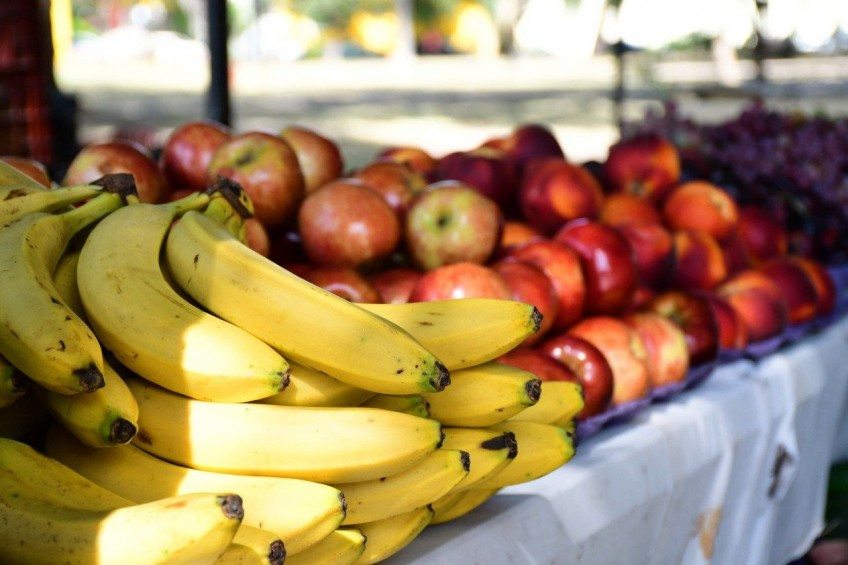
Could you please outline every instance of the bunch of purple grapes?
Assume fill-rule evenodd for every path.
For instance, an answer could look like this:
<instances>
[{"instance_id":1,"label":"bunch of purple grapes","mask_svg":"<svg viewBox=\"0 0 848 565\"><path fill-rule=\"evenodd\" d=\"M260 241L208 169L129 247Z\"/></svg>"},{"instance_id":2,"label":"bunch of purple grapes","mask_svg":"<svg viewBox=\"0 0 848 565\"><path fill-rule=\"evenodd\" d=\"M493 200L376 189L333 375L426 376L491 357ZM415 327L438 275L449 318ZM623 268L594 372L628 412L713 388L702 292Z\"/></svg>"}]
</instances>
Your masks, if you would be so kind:
<instances>
[{"instance_id":1,"label":"bunch of purple grapes","mask_svg":"<svg viewBox=\"0 0 848 565\"><path fill-rule=\"evenodd\" d=\"M790 231L794 251L813 255L825 262L835 263L848 261L848 118L833 118L822 115L808 115L770 110L761 102L754 102L733 119L718 124L700 124L682 116L674 103L667 104L662 112L649 112L641 123L628 125L626 134L653 133L663 135L676 145L681 155L684 177L708 179L730 191L741 204L752 203L766 206L782 219Z\"/></svg>"}]
</instances>

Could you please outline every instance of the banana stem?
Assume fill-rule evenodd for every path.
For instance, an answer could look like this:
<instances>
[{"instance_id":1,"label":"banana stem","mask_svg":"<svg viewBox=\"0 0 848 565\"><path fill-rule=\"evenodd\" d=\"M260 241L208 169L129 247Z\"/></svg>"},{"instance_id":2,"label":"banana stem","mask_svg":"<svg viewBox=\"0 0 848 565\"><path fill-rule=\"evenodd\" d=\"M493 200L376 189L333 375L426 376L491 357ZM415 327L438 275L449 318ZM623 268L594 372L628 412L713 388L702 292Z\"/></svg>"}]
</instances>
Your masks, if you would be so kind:
<instances>
[{"instance_id":1,"label":"banana stem","mask_svg":"<svg viewBox=\"0 0 848 565\"><path fill-rule=\"evenodd\" d=\"M80 206L62 214L70 229L70 234L72 235L77 233L89 225L97 221L123 205L124 200L122 195L114 193L106 193L99 195Z\"/></svg>"},{"instance_id":2,"label":"banana stem","mask_svg":"<svg viewBox=\"0 0 848 565\"><path fill-rule=\"evenodd\" d=\"M210 203L210 195L200 192L194 192L180 199L170 202L157 205L171 212L175 217L180 216L186 212L193 210L199 210L204 208Z\"/></svg>"}]
</instances>

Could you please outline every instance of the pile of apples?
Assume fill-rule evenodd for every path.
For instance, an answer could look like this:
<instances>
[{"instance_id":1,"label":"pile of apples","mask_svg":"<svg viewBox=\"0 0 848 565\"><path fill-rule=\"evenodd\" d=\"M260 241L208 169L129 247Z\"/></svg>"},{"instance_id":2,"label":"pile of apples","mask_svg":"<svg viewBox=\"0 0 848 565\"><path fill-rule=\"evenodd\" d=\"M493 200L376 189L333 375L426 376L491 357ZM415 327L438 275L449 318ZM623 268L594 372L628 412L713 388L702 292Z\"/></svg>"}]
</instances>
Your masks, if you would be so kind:
<instances>
[{"instance_id":1,"label":"pile of apples","mask_svg":"<svg viewBox=\"0 0 848 565\"><path fill-rule=\"evenodd\" d=\"M367 164L346 172L338 144L307 127L291 126L276 134L254 131L237 134L219 124L197 120L174 129L156 160L142 148L119 141L85 147L72 163L62 184L80 184L112 172L133 172L142 201L161 202L204 188L222 175L241 183L253 200L256 214L248 226L248 245L315 284L355 302L398 302L477 297L503 298L532 303L543 315L541 330L501 360L530 370L541 378L573 380L583 384L586 400L584 419L650 396L655 391L684 384L691 369L714 363L722 352L742 352L750 344L781 335L791 325L802 325L834 311L837 290L826 268L815 260L790 253L787 229L761 207L741 206L721 187L700 179L681 179L680 157L672 144L653 133L623 140L610 147L605 163L570 163L552 132L542 124L524 124L502 137L487 140L478 147L435 157L414 145L388 147Z\"/></svg>"}]
</instances>

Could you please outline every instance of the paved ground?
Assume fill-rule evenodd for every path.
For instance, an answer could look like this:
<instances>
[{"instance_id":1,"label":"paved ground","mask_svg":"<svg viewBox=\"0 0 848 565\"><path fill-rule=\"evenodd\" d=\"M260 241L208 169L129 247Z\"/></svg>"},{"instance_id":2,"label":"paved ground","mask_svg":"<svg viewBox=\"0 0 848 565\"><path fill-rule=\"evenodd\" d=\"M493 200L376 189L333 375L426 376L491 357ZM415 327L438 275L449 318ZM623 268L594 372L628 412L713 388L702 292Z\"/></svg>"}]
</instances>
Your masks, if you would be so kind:
<instances>
[{"instance_id":1,"label":"paved ground","mask_svg":"<svg viewBox=\"0 0 848 565\"><path fill-rule=\"evenodd\" d=\"M479 59L464 57L430 57L409 61L388 61L376 59L307 61L287 64L255 64L238 66L232 71L234 126L239 130L256 129L277 130L293 122L313 127L338 141L349 166L362 164L386 145L417 144L437 155L475 146L490 136L504 133L518 123L532 121L546 122L553 128L569 156L576 160L602 158L617 136L610 94L615 75L614 61L607 57L571 62L553 58ZM770 103L783 107L845 115L848 109L848 58L771 61L766 68L770 83L762 89L753 82L754 65L744 63L738 68L741 90L722 85L715 65L709 61L660 61L644 55L632 59L626 78L630 93L624 108L626 118L637 119L649 108L670 97L678 100L684 112L704 120L715 120L734 115L752 94L763 94ZM107 138L118 129L146 129L154 140L162 140L170 128L183 121L204 115L205 68L144 64L109 66L71 59L59 78L62 89L78 94L80 135L83 141Z\"/></svg>"}]
</instances>

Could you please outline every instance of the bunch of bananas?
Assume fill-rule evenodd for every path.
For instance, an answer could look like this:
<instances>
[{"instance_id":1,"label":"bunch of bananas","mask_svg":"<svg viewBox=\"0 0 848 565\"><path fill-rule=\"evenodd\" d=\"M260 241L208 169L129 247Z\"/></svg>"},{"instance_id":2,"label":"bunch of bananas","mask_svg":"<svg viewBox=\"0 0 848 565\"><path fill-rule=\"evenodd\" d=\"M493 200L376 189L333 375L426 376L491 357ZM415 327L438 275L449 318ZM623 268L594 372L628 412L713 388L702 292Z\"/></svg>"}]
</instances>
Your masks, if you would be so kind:
<instances>
[{"instance_id":1,"label":"bunch of bananas","mask_svg":"<svg viewBox=\"0 0 848 565\"><path fill-rule=\"evenodd\" d=\"M540 382L534 374L493 361L538 329L540 316L534 307L513 301L475 299L396 305L356 305L310 284L244 246L244 221L253 207L238 185L222 179L214 188L167 204L141 204L132 195L125 178L107 178L93 186L43 191L0 163L0 269L5 275L0 298L0 436L30 441L55 461L9 439L0 442L0 562L46 562L55 551L81 563L123 561L136 562L281 563L375 563L397 552L428 526L461 517L507 486L535 479L565 464L573 455L573 420L584 404L580 387L568 382ZM122 533L129 526L145 532L154 524L162 537L129 558L139 536ZM169 528L177 519L189 525Z\"/></svg>"}]
</instances>

